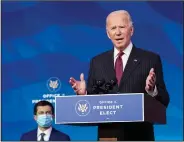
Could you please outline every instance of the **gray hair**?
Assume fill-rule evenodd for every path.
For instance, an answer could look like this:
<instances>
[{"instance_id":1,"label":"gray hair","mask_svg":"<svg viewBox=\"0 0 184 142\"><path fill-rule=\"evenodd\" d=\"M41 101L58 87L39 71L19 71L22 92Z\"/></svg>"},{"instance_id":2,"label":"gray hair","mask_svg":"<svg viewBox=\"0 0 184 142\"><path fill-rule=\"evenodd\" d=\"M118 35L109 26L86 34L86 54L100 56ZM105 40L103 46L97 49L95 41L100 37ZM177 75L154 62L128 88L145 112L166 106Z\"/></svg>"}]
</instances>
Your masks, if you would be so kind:
<instances>
[{"instance_id":1,"label":"gray hair","mask_svg":"<svg viewBox=\"0 0 184 142\"><path fill-rule=\"evenodd\" d=\"M111 15L120 14L127 15L130 26L133 26L133 22L131 17L128 11L124 10L116 10L118 11L114 11L109 14L106 19L106 26L108 21L108 20Z\"/></svg>"}]
</instances>

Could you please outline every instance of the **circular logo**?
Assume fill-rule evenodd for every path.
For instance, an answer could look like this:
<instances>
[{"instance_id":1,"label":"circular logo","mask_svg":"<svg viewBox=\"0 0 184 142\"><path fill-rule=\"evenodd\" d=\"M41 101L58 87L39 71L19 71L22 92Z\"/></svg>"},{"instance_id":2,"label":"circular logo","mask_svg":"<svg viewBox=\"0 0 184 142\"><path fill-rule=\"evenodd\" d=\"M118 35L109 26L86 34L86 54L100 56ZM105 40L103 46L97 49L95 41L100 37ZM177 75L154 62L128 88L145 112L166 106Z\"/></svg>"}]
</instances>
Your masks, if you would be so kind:
<instances>
[{"instance_id":1,"label":"circular logo","mask_svg":"<svg viewBox=\"0 0 184 142\"><path fill-rule=\"evenodd\" d=\"M52 77L50 78L49 78L47 82L47 86L50 92L56 92L60 89L61 85L61 84L60 80L56 77Z\"/></svg>"},{"instance_id":2,"label":"circular logo","mask_svg":"<svg viewBox=\"0 0 184 142\"><path fill-rule=\"evenodd\" d=\"M89 113L91 109L89 102L85 100L81 100L77 102L75 106L75 110L78 115L81 116L87 116Z\"/></svg>"}]
</instances>

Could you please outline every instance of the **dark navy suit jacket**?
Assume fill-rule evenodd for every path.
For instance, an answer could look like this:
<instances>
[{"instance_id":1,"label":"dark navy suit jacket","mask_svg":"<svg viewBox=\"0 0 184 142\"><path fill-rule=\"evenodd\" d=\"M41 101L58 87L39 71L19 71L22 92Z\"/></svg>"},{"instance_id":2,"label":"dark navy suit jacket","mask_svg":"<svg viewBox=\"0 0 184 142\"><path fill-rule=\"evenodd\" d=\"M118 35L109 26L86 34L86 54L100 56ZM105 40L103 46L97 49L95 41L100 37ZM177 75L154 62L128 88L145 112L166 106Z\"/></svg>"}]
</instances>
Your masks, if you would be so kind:
<instances>
[{"instance_id":1,"label":"dark navy suit jacket","mask_svg":"<svg viewBox=\"0 0 184 142\"><path fill-rule=\"evenodd\" d=\"M52 129L51 134L49 140L50 141L70 141L70 137L66 134L59 131L53 128ZM21 137L20 141L37 141L37 129L35 129L31 131L23 134Z\"/></svg>"},{"instance_id":2,"label":"dark navy suit jacket","mask_svg":"<svg viewBox=\"0 0 184 142\"><path fill-rule=\"evenodd\" d=\"M108 92L109 94L128 93L143 93L148 94L145 90L146 80L151 68L153 68L156 75L156 86L158 91L158 95L154 97L157 100L167 107L169 103L170 98L165 85L164 80L162 67L162 63L159 55L152 52L137 48L134 45L129 57L119 86L117 84ZM141 123L143 122L138 122L132 123L129 122L125 123L105 123L99 124L98 131L98 138L107 138L109 137L114 138L118 138L118 141L154 141L154 128L152 123L147 122ZM116 78L116 73L114 67L114 50L110 50L94 57L91 61L90 67L87 84L87 90L88 94L95 94L91 93L96 80L105 80L105 82L109 82L111 80Z\"/></svg>"}]
</instances>

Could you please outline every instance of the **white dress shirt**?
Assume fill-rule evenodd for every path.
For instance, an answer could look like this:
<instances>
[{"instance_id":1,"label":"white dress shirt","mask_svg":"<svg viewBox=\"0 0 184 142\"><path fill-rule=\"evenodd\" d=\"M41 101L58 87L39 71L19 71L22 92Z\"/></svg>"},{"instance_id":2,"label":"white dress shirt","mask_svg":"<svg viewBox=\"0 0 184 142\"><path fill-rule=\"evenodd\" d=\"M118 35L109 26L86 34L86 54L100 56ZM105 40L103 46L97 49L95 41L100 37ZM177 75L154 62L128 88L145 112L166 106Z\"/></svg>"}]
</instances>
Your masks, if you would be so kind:
<instances>
[{"instance_id":1,"label":"white dress shirt","mask_svg":"<svg viewBox=\"0 0 184 142\"><path fill-rule=\"evenodd\" d=\"M134 45L130 42L131 43L127 46L128 47L124 49L123 53L124 53L121 58L122 58L123 64L123 72L124 70L126 65L130 54L132 50L133 46ZM115 67L115 62L118 56L119 50L116 49L118 48L114 48L114 65Z\"/></svg>"},{"instance_id":2,"label":"white dress shirt","mask_svg":"<svg viewBox=\"0 0 184 142\"><path fill-rule=\"evenodd\" d=\"M123 51L124 54L123 54L121 58L122 58L123 66L123 72L125 68L129 57L133 47L133 45L131 41L130 43ZM147 91L147 93L153 97L157 95L158 93L158 91L156 86L155 84L155 88L154 91ZM115 68L115 63L118 56L119 50L116 50L118 49L114 47L114 66ZM146 79L145 81L145 86L146 84Z\"/></svg>"},{"instance_id":3,"label":"white dress shirt","mask_svg":"<svg viewBox=\"0 0 184 142\"><path fill-rule=\"evenodd\" d=\"M49 141L50 135L51 135L52 127L51 127L48 129L44 131L40 130L38 126L37 133L37 141L40 141L41 137L41 133L45 133L44 137L44 141Z\"/></svg>"}]
</instances>

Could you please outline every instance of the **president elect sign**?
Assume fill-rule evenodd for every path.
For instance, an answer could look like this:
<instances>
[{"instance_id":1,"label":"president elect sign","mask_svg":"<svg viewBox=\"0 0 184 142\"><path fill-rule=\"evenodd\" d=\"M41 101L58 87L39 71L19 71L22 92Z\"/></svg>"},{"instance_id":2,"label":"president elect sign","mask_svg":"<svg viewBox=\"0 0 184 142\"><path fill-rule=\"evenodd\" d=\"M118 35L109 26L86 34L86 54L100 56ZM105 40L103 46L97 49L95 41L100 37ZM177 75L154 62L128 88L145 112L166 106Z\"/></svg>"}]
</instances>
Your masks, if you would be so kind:
<instances>
[{"instance_id":1,"label":"president elect sign","mask_svg":"<svg viewBox=\"0 0 184 142\"><path fill-rule=\"evenodd\" d=\"M96 123L117 122L123 122L140 121L144 121L144 94L139 93L135 93L133 94L117 94L99 95L95 95L75 96L77 95L71 96L62 96L56 97L55 115L55 123L58 124L64 124L85 123Z\"/></svg>"}]
</instances>

